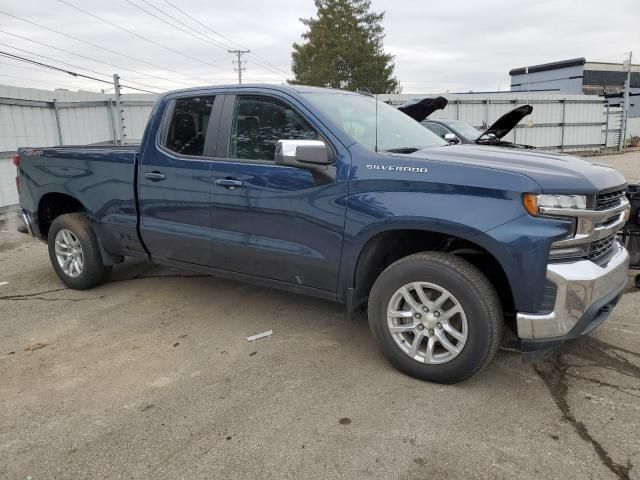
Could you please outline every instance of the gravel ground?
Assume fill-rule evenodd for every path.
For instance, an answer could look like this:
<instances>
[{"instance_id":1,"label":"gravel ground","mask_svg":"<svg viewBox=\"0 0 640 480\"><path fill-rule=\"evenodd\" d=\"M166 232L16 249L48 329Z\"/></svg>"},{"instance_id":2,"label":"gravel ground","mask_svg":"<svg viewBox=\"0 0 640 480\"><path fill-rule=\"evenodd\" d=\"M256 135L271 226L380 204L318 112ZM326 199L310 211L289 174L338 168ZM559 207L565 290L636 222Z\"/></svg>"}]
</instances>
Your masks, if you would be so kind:
<instances>
[{"instance_id":1,"label":"gravel ground","mask_svg":"<svg viewBox=\"0 0 640 480\"><path fill-rule=\"evenodd\" d=\"M66 290L50 268L45 245L16 233L14 219L0 221L0 479L99 478L346 478L420 479L435 478L640 478L640 291L630 286L610 320L588 337L572 343L546 362L523 365L518 354L501 351L490 368L461 385L446 386L424 383L402 375L387 364L373 344L364 318L348 321L342 306L296 295L130 261L116 268L111 283L85 292ZM630 179L639 175L640 153L598 158L619 168ZM244 337L273 328L273 336L249 344Z\"/></svg>"}]
</instances>

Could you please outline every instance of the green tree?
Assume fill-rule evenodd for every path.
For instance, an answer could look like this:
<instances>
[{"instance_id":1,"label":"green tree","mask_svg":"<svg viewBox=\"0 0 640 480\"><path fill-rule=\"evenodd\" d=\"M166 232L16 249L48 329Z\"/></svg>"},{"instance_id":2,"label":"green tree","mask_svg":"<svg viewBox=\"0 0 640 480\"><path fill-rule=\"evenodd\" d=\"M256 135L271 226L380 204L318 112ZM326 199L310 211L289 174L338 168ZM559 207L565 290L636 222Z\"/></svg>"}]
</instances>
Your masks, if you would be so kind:
<instances>
[{"instance_id":1,"label":"green tree","mask_svg":"<svg viewBox=\"0 0 640 480\"><path fill-rule=\"evenodd\" d=\"M372 12L370 0L316 0L317 18L299 19L308 29L302 36L304 43L293 43L292 62L292 71L296 77L289 83L356 90L368 88L372 93L398 93L400 89L399 81L394 77L394 56L385 53L383 48L384 30L381 24L385 14Z\"/></svg>"}]
</instances>

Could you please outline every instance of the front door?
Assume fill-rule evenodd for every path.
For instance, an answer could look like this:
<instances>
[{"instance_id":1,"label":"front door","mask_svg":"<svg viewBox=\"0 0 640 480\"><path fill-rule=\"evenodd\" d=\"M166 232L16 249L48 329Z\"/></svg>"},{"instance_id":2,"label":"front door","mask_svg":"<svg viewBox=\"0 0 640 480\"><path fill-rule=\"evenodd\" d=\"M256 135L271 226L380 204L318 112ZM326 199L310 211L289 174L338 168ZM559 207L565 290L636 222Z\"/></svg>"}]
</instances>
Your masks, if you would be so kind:
<instances>
[{"instance_id":1,"label":"front door","mask_svg":"<svg viewBox=\"0 0 640 480\"><path fill-rule=\"evenodd\" d=\"M140 231L143 242L153 257L208 266L211 261L210 234L210 188L209 179L211 163L215 150L218 122L225 95L185 95L174 98L167 107L157 142L150 138L142 154L138 176L140 215Z\"/></svg>"},{"instance_id":2,"label":"front door","mask_svg":"<svg viewBox=\"0 0 640 480\"><path fill-rule=\"evenodd\" d=\"M320 176L307 169L276 165L274 161L276 142L281 139L320 139L327 141L328 131L324 133L285 99L273 95L227 95L224 106L218 143L218 156L212 164L211 176L212 202L211 206L213 262L217 268L306 286L332 292L337 288L346 206L348 168L331 168L341 173L332 177ZM348 152L343 148L335 151L338 163L348 162Z\"/></svg>"}]
</instances>

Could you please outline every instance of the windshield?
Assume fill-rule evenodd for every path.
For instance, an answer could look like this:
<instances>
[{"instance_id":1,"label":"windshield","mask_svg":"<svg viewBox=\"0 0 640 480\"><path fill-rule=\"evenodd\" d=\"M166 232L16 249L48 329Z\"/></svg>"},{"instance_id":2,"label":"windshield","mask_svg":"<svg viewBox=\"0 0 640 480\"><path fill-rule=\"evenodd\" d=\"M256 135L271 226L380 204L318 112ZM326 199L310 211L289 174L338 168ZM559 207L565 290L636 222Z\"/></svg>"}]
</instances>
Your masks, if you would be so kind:
<instances>
[{"instance_id":1,"label":"windshield","mask_svg":"<svg viewBox=\"0 0 640 480\"><path fill-rule=\"evenodd\" d=\"M477 139L483 132L479 130L465 122L459 121L448 121L445 125L450 125L452 129L456 130L459 134L468 139L473 141Z\"/></svg>"},{"instance_id":2,"label":"windshield","mask_svg":"<svg viewBox=\"0 0 640 480\"><path fill-rule=\"evenodd\" d=\"M314 93L309 93L304 96L318 109L359 143L369 149L374 150L376 145L376 103L377 105L377 143L378 151L403 150L409 149L414 150L428 147L443 146L447 143L402 112L387 104L376 100L372 97L358 94Z\"/></svg>"}]
</instances>

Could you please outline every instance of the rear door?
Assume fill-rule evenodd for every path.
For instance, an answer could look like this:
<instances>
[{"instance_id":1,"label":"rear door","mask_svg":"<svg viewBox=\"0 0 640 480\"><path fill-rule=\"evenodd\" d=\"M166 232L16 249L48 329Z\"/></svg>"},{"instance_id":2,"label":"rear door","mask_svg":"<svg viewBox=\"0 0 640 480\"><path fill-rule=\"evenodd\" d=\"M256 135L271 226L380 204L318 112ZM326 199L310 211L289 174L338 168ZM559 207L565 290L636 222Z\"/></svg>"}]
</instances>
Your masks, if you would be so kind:
<instances>
[{"instance_id":1,"label":"rear door","mask_svg":"<svg viewBox=\"0 0 640 480\"><path fill-rule=\"evenodd\" d=\"M216 267L226 270L298 284L332 292L336 291L341 253L346 204L348 168L343 168L349 161L348 151L312 120L309 113L303 113L302 106L282 95L257 93L253 94L232 95L230 91L226 97L218 144L218 154L212 165L211 175L212 203L211 207L213 260ZM281 139L322 139L334 150L338 164L329 170L334 174L324 176L305 169L274 164L275 143Z\"/></svg>"},{"instance_id":2,"label":"rear door","mask_svg":"<svg viewBox=\"0 0 640 480\"><path fill-rule=\"evenodd\" d=\"M141 237L153 257L208 266L211 262L210 233L211 225L209 200L210 196L209 179L212 160L215 154L218 125L225 95L207 93L202 94L192 93L179 95L169 101L156 139L149 139L142 154L138 175Z\"/></svg>"}]
</instances>

